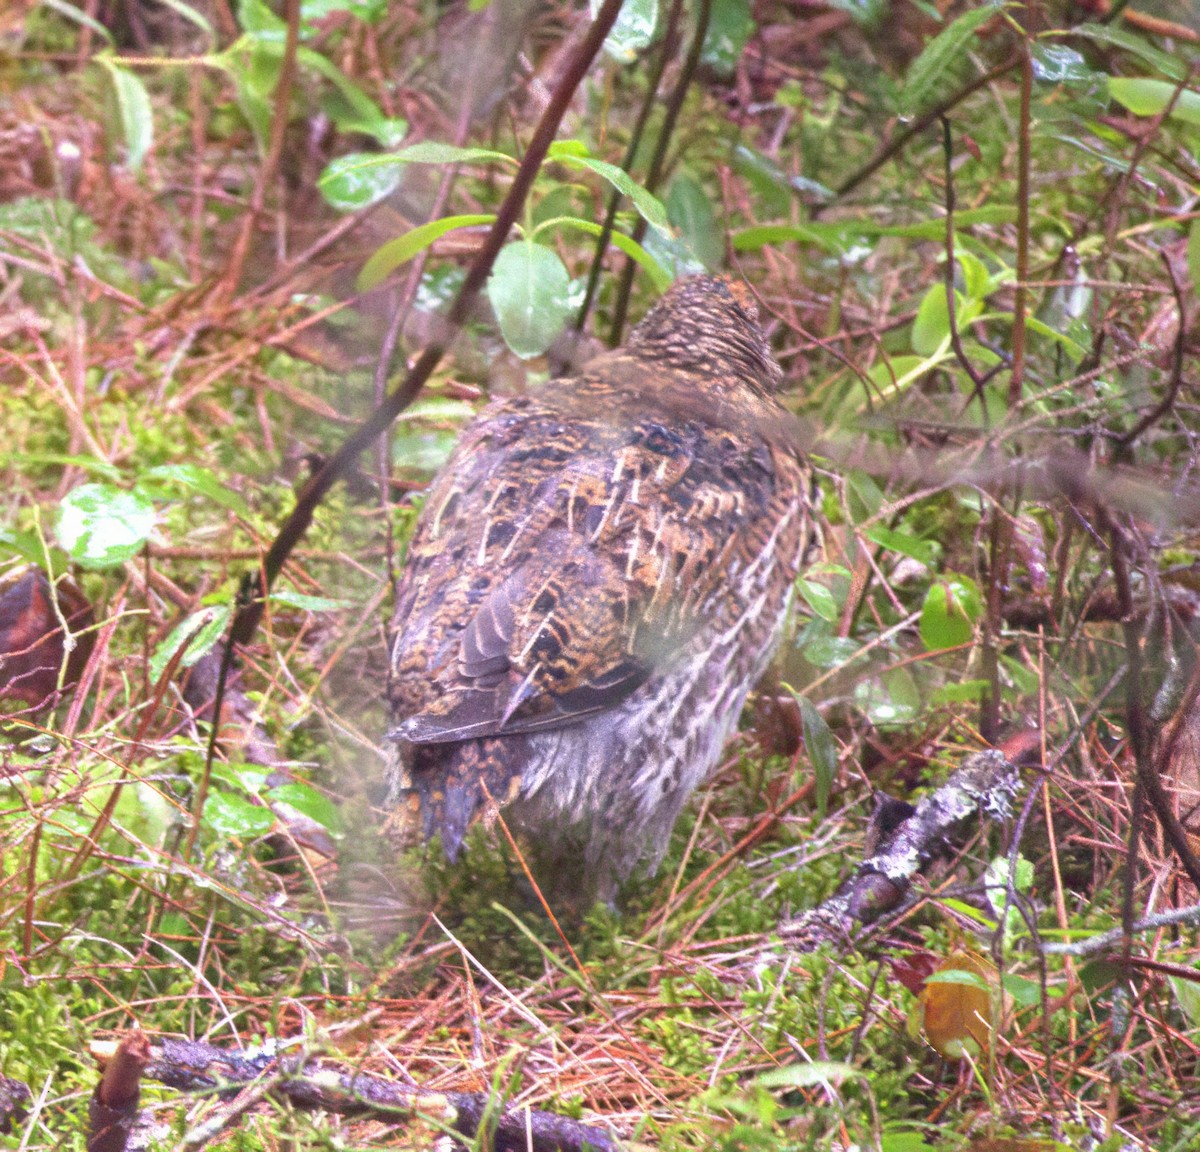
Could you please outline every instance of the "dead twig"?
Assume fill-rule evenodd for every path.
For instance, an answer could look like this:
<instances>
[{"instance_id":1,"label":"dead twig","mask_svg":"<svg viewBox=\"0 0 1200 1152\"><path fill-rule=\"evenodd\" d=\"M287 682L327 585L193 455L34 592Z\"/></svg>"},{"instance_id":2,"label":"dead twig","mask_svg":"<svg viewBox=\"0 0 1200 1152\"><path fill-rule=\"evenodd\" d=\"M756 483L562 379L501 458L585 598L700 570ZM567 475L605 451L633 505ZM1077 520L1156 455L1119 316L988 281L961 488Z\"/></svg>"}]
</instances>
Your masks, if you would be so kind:
<instances>
[{"instance_id":1,"label":"dead twig","mask_svg":"<svg viewBox=\"0 0 1200 1152\"><path fill-rule=\"evenodd\" d=\"M830 899L781 926L785 943L798 951L814 951L822 942L843 946L853 942L854 933L897 908L909 893L916 877L944 850L948 838L976 812L1003 819L1010 813L1012 800L1022 788L1018 762L1038 745L1037 733L1022 733L1006 742L1004 747L971 754L941 787L921 799L913 810L890 808L894 818L882 822L878 847Z\"/></svg>"},{"instance_id":2,"label":"dead twig","mask_svg":"<svg viewBox=\"0 0 1200 1152\"><path fill-rule=\"evenodd\" d=\"M1139 933L1182 924L1200 924L1200 904L1148 916L1131 923L1128 928L1121 926L1084 939L1071 942L1044 942L1040 945L1042 952L1077 957L1083 957L1106 951L1125 943L1129 933ZM1150 962L1145 958L1130 958L1145 967L1150 967ZM1190 979L1195 979L1195 969L1188 969Z\"/></svg>"},{"instance_id":3,"label":"dead twig","mask_svg":"<svg viewBox=\"0 0 1200 1152\"><path fill-rule=\"evenodd\" d=\"M207 1092L235 1098L229 1107L240 1115L243 1110L237 1101L247 1090L256 1100L269 1097L306 1110L320 1110L346 1116L370 1115L393 1122L418 1117L449 1128L470 1140L483 1128L490 1128L490 1146L498 1152L638 1152L646 1146L616 1139L604 1129L526 1106L499 1105L485 1092L440 1092L402 1084L382 1077L331 1065L302 1051L287 1055L261 1050L245 1053L231 1052L203 1042L165 1039L149 1049L143 1076L184 1092ZM119 1057L122 1043L95 1042L90 1047L93 1057L110 1069ZM224 1113L213 1124L229 1119Z\"/></svg>"},{"instance_id":4,"label":"dead twig","mask_svg":"<svg viewBox=\"0 0 1200 1152\"><path fill-rule=\"evenodd\" d=\"M376 440L420 392L467 316L519 214L571 100L617 17L621 0L604 0L541 118L485 242L480 249L447 315L444 337L427 348L402 381L308 481L297 495L296 503L272 543L232 624L228 648L249 643L261 619L265 598L288 557L305 534L316 509L331 487L353 466L359 454Z\"/></svg>"}]
</instances>

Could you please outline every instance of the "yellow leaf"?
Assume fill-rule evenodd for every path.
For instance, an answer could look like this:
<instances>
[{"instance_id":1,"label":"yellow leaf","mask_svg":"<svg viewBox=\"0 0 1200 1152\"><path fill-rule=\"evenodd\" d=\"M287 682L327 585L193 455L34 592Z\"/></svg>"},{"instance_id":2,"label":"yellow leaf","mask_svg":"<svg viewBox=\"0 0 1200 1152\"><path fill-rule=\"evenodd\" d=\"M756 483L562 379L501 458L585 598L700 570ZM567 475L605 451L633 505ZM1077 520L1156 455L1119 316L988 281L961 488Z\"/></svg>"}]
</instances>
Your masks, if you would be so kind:
<instances>
[{"instance_id":1,"label":"yellow leaf","mask_svg":"<svg viewBox=\"0 0 1200 1152\"><path fill-rule=\"evenodd\" d=\"M978 954L957 950L945 959L927 981L920 997L923 1014L923 1032L928 1043L940 1054L950 1059L961 1059L967 1051L980 1052L990 1050L992 1035L992 1011L993 991L997 985L997 973L991 963Z\"/></svg>"}]
</instances>

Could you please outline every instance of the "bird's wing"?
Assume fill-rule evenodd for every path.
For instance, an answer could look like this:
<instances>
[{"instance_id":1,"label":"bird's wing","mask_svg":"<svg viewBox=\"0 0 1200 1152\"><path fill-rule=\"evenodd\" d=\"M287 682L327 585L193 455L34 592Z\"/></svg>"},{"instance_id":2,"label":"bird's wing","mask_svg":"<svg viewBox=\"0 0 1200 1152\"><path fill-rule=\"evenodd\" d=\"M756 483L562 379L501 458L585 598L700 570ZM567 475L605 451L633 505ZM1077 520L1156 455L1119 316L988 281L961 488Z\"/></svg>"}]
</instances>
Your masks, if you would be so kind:
<instances>
[{"instance_id":1,"label":"bird's wing","mask_svg":"<svg viewBox=\"0 0 1200 1152\"><path fill-rule=\"evenodd\" d=\"M767 501L773 481L770 453L696 427L669 427L652 419L567 418L544 404L523 399L494 403L470 429L429 494L410 547L397 608L391 691L396 737L416 743L442 742L557 727L619 704L682 645L704 616L720 586L720 571L738 545L740 526L765 511L752 496L736 495L722 469L737 468L742 492L748 468Z\"/></svg>"}]
</instances>

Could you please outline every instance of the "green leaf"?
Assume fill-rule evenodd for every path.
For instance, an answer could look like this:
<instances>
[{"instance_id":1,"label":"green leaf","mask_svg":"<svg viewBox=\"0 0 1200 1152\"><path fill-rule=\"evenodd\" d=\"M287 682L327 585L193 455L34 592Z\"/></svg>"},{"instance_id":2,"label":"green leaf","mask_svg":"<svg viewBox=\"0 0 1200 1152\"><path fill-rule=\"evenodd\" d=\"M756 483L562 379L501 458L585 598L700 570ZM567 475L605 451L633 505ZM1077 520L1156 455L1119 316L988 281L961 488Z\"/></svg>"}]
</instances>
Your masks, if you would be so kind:
<instances>
[{"instance_id":1,"label":"green leaf","mask_svg":"<svg viewBox=\"0 0 1200 1152\"><path fill-rule=\"evenodd\" d=\"M241 18L246 34L222 53L207 58L209 63L226 71L238 88L239 101L259 136L264 138L269 125L261 122L264 111L273 111L268 101L277 83L286 44L286 25L258 0L245 0L241 6ZM369 134L386 148L396 147L407 132L407 122L402 119L387 117L375 101L324 55L302 44L297 51L297 62L302 68L327 80L336 89L336 97L322 101L322 105L339 129ZM244 63L247 54L252 62L248 69Z\"/></svg>"},{"instance_id":2,"label":"green leaf","mask_svg":"<svg viewBox=\"0 0 1200 1152\"><path fill-rule=\"evenodd\" d=\"M868 378L883 396L887 396L900 393L912 383L952 354L947 351L933 354L925 357L905 355L893 356L874 365L867 373Z\"/></svg>"},{"instance_id":3,"label":"green leaf","mask_svg":"<svg viewBox=\"0 0 1200 1152\"><path fill-rule=\"evenodd\" d=\"M553 141L548 150L548 158L553 159L561 159L571 157L585 157L590 155L590 150L586 143L579 139L570 138L566 139Z\"/></svg>"},{"instance_id":4,"label":"green leaf","mask_svg":"<svg viewBox=\"0 0 1200 1152\"><path fill-rule=\"evenodd\" d=\"M914 350L924 357L936 357L942 355L948 347L951 335L945 283L938 283L928 289L919 307L913 327L911 339ZM979 316L983 306L981 300L964 298L961 293L955 292L955 319L960 335L969 324Z\"/></svg>"},{"instance_id":5,"label":"green leaf","mask_svg":"<svg viewBox=\"0 0 1200 1152\"><path fill-rule=\"evenodd\" d=\"M825 816L828 800L837 771L838 764L837 751L830 729L814 705L805 696L796 696L801 713L803 737L805 749L814 771L815 791L818 819L823 820Z\"/></svg>"},{"instance_id":6,"label":"green leaf","mask_svg":"<svg viewBox=\"0 0 1200 1152\"><path fill-rule=\"evenodd\" d=\"M183 654L180 659L180 667L190 667L209 651L223 634L232 612L231 604L221 604L202 608L191 614L178 624L158 646L150 658L149 669L151 682L156 684L176 652L183 648Z\"/></svg>"},{"instance_id":7,"label":"green leaf","mask_svg":"<svg viewBox=\"0 0 1200 1152\"><path fill-rule=\"evenodd\" d=\"M392 194L400 184L401 172L399 165L392 163L378 163L379 157L362 153L351 153L336 158L327 165L317 181L318 189L329 204L339 211L357 211Z\"/></svg>"},{"instance_id":8,"label":"green leaf","mask_svg":"<svg viewBox=\"0 0 1200 1152\"><path fill-rule=\"evenodd\" d=\"M873 524L863 532L866 539L886 549L909 557L928 567L935 563L939 550L936 541L920 539L904 533L890 529L878 524Z\"/></svg>"},{"instance_id":9,"label":"green leaf","mask_svg":"<svg viewBox=\"0 0 1200 1152\"><path fill-rule=\"evenodd\" d=\"M1200 1028L1200 986L1197 982L1179 977L1171 976L1169 980L1180 1008L1184 1015L1194 1028ZM1200 977L1200 969L1197 969L1197 976Z\"/></svg>"},{"instance_id":10,"label":"green leaf","mask_svg":"<svg viewBox=\"0 0 1200 1152\"><path fill-rule=\"evenodd\" d=\"M944 897L940 902L947 910L955 912L964 918L975 922L993 931L997 926L996 920L981 909L973 905L952 897Z\"/></svg>"},{"instance_id":11,"label":"green leaf","mask_svg":"<svg viewBox=\"0 0 1200 1152\"><path fill-rule=\"evenodd\" d=\"M1052 340L1060 345L1074 363L1078 363L1088 351L1083 346L1064 333L1059 331L1036 317L1027 316L1025 322L1030 331ZM1011 314L1005 314L1005 318L1011 322Z\"/></svg>"},{"instance_id":12,"label":"green leaf","mask_svg":"<svg viewBox=\"0 0 1200 1152\"><path fill-rule=\"evenodd\" d=\"M532 227L528 229L529 235L536 235L540 225L565 217L578 217L581 212L590 212L592 208L592 201L590 197L585 197L582 185L565 183L554 186L536 202L528 218Z\"/></svg>"},{"instance_id":13,"label":"green leaf","mask_svg":"<svg viewBox=\"0 0 1200 1152\"><path fill-rule=\"evenodd\" d=\"M828 0L828 8L846 13L861 27L869 31L878 27L890 10L889 0Z\"/></svg>"},{"instance_id":14,"label":"green leaf","mask_svg":"<svg viewBox=\"0 0 1200 1152\"><path fill-rule=\"evenodd\" d=\"M313 24L331 15L341 12L347 12L366 23L376 23L387 11L387 0L303 0L301 7L302 18L306 23Z\"/></svg>"},{"instance_id":15,"label":"green leaf","mask_svg":"<svg viewBox=\"0 0 1200 1152\"><path fill-rule=\"evenodd\" d=\"M343 610L354 606L353 601L324 597L313 596L297 592L291 589L280 589L272 592L269 597L270 601L312 612L321 612Z\"/></svg>"},{"instance_id":16,"label":"green leaf","mask_svg":"<svg viewBox=\"0 0 1200 1152\"><path fill-rule=\"evenodd\" d=\"M510 349L521 358L531 358L545 352L561 332L572 310L569 298L570 277L560 258L549 248L526 240L507 244L498 255L487 285L487 292L503 336Z\"/></svg>"},{"instance_id":17,"label":"green leaf","mask_svg":"<svg viewBox=\"0 0 1200 1152\"><path fill-rule=\"evenodd\" d=\"M398 467L430 476L442 466L452 453L458 438L454 431L418 428L402 422L397 425L392 438L392 459Z\"/></svg>"},{"instance_id":18,"label":"green leaf","mask_svg":"<svg viewBox=\"0 0 1200 1152\"><path fill-rule=\"evenodd\" d=\"M276 818L269 808L255 804L243 798L219 792L211 792L205 802L202 818L203 823L218 835L228 837L250 838L260 836L270 831L274 826Z\"/></svg>"},{"instance_id":19,"label":"green leaf","mask_svg":"<svg viewBox=\"0 0 1200 1152\"><path fill-rule=\"evenodd\" d=\"M238 0L238 22L243 31L253 39L263 39L272 37L282 43L286 36L286 23L270 9L264 0Z\"/></svg>"},{"instance_id":20,"label":"green leaf","mask_svg":"<svg viewBox=\"0 0 1200 1152\"><path fill-rule=\"evenodd\" d=\"M882 506L884 497L880 488L873 478L865 472L853 470L845 478L847 502L853 522L858 524L876 515Z\"/></svg>"},{"instance_id":21,"label":"green leaf","mask_svg":"<svg viewBox=\"0 0 1200 1152\"><path fill-rule=\"evenodd\" d=\"M733 247L739 251L753 251L769 245L793 242L814 244L834 255L844 255L852 245L862 238L885 236L913 239L940 240L946 234L944 217L909 224L899 225L885 225L866 219L850 219L831 224L822 222L797 225L768 225L745 228L732 236ZM955 213L955 229L964 229L977 224L988 225L1011 223L1016 217L1015 206L994 204Z\"/></svg>"},{"instance_id":22,"label":"green leaf","mask_svg":"<svg viewBox=\"0 0 1200 1152\"><path fill-rule=\"evenodd\" d=\"M1108 94L1135 115L1146 116L1159 115L1175 100L1169 117L1193 125L1200 125L1200 93L1186 89L1175 98L1179 85L1166 81L1147 79L1131 79L1110 77L1108 81Z\"/></svg>"},{"instance_id":23,"label":"green leaf","mask_svg":"<svg viewBox=\"0 0 1200 1152\"><path fill-rule=\"evenodd\" d=\"M495 221L495 214L477 214L446 217L421 225L386 243L376 250L367 261L357 279L358 291L367 291L381 283L390 273L428 247L449 232L460 228L490 224Z\"/></svg>"},{"instance_id":24,"label":"green leaf","mask_svg":"<svg viewBox=\"0 0 1200 1152\"><path fill-rule=\"evenodd\" d=\"M110 45L113 41L112 34L105 26L66 0L40 0L41 4L96 33Z\"/></svg>"},{"instance_id":25,"label":"green leaf","mask_svg":"<svg viewBox=\"0 0 1200 1152\"><path fill-rule=\"evenodd\" d=\"M856 703L862 708L873 723L881 727L896 726L911 723L920 712L925 700L924 692L919 689L910 671L902 666L885 671L880 675L862 680L856 685L854 695Z\"/></svg>"},{"instance_id":26,"label":"green leaf","mask_svg":"<svg viewBox=\"0 0 1200 1152\"><path fill-rule=\"evenodd\" d=\"M645 269L650 277L653 285L658 292L664 292L672 282L672 276L655 257L653 253L628 236L613 230L609 236L609 242ZM553 226L570 228L580 230L599 237L602 233L601 225L576 217L563 217L557 219L543 222L538 228ZM661 235L655 231L650 236Z\"/></svg>"},{"instance_id":27,"label":"green leaf","mask_svg":"<svg viewBox=\"0 0 1200 1152\"><path fill-rule=\"evenodd\" d=\"M212 25L197 9L181 0L158 0L158 2L171 9L187 20L192 23L204 33L210 46L215 45L216 41L216 35Z\"/></svg>"},{"instance_id":28,"label":"green leaf","mask_svg":"<svg viewBox=\"0 0 1200 1152\"><path fill-rule=\"evenodd\" d=\"M956 237L956 261L962 272L964 296L970 300L982 300L1009 278L1009 270L1003 269L994 276L985 263L973 254L958 247Z\"/></svg>"},{"instance_id":29,"label":"green leaf","mask_svg":"<svg viewBox=\"0 0 1200 1152\"><path fill-rule=\"evenodd\" d=\"M1031 861L1022 855L1018 855L1015 882L1015 886L1018 892L1029 893L1032 889L1034 878L1034 869Z\"/></svg>"},{"instance_id":30,"label":"green leaf","mask_svg":"<svg viewBox=\"0 0 1200 1152\"><path fill-rule=\"evenodd\" d=\"M613 59L624 64L632 63L639 53L654 41L659 15L659 6L657 0L623 0L618 16L605 41L604 50ZM601 5L602 0L589 0L590 16L594 19Z\"/></svg>"},{"instance_id":31,"label":"green leaf","mask_svg":"<svg viewBox=\"0 0 1200 1152\"><path fill-rule=\"evenodd\" d=\"M692 246L681 236L667 236L655 229L648 229L644 238L645 251L659 267L666 270L667 285L675 279L704 273L710 270L696 257Z\"/></svg>"},{"instance_id":32,"label":"green leaf","mask_svg":"<svg viewBox=\"0 0 1200 1152\"><path fill-rule=\"evenodd\" d=\"M518 167L518 161L508 155L498 151L477 147L462 147L436 141L427 140L406 147L389 155L393 161L406 163L443 164L453 164L480 161L498 161Z\"/></svg>"},{"instance_id":33,"label":"green leaf","mask_svg":"<svg viewBox=\"0 0 1200 1152\"><path fill-rule=\"evenodd\" d=\"M206 58L211 65L224 71L234 87L236 103L255 137L258 149L264 149L269 136L273 110L270 95L281 71L282 45L275 45L272 51L257 37L244 36L221 53Z\"/></svg>"},{"instance_id":34,"label":"green leaf","mask_svg":"<svg viewBox=\"0 0 1200 1152\"><path fill-rule=\"evenodd\" d=\"M911 343L914 350L922 356L935 355L950 336L945 284L939 282L932 285L926 292L918 308L911 335Z\"/></svg>"},{"instance_id":35,"label":"green leaf","mask_svg":"<svg viewBox=\"0 0 1200 1152\"><path fill-rule=\"evenodd\" d=\"M797 582L797 587L801 595L817 615L831 622L835 622L839 616L838 605L831 592L823 585L807 579L801 578Z\"/></svg>"},{"instance_id":36,"label":"green leaf","mask_svg":"<svg viewBox=\"0 0 1200 1152\"><path fill-rule=\"evenodd\" d=\"M1124 50L1136 56L1162 75L1171 80L1184 80L1188 75L1188 66L1182 55L1172 55L1153 46L1136 34L1129 32L1125 28L1115 25L1084 23L1071 28L1072 38L1082 38Z\"/></svg>"},{"instance_id":37,"label":"green leaf","mask_svg":"<svg viewBox=\"0 0 1200 1152\"><path fill-rule=\"evenodd\" d=\"M768 246L794 242L814 245L823 249L832 255L842 256L846 250L846 234L843 228L815 225L767 225L750 227L734 233L732 237L732 247L738 251L755 251Z\"/></svg>"},{"instance_id":38,"label":"green leaf","mask_svg":"<svg viewBox=\"0 0 1200 1152\"><path fill-rule=\"evenodd\" d=\"M1008 856L998 856L991 860L984 874L984 892L989 905L997 916L1004 916L1004 939L1010 943L1023 926L1023 919L1018 909L1007 901L1010 871ZM1029 893L1033 880L1032 864L1025 858L1019 856L1013 883L1014 890L1018 893Z\"/></svg>"},{"instance_id":39,"label":"green leaf","mask_svg":"<svg viewBox=\"0 0 1200 1152\"><path fill-rule=\"evenodd\" d=\"M859 235L874 235L918 239L942 239L945 233L945 222L942 217L905 225L881 225L868 220L847 222L853 233ZM1016 209L1014 205L992 204L955 213L955 226L960 229L978 224L991 225L1010 223L1016 220Z\"/></svg>"},{"instance_id":40,"label":"green leaf","mask_svg":"<svg viewBox=\"0 0 1200 1152\"><path fill-rule=\"evenodd\" d=\"M880 1139L880 1152L929 1152L930 1146L925 1139L925 1134L920 1131L884 1131Z\"/></svg>"},{"instance_id":41,"label":"green leaf","mask_svg":"<svg viewBox=\"0 0 1200 1152\"><path fill-rule=\"evenodd\" d=\"M710 271L720 268L724 255L724 243L709 196L699 182L688 172L682 171L673 178L666 200L666 208L669 221L678 229L699 261Z\"/></svg>"},{"instance_id":42,"label":"green leaf","mask_svg":"<svg viewBox=\"0 0 1200 1152\"><path fill-rule=\"evenodd\" d=\"M753 190L762 202L762 214L768 216L786 216L792 197L792 190L786 174L769 158L743 144L739 144L734 148L733 161L735 170L750 183ZM750 233L756 229L747 229Z\"/></svg>"},{"instance_id":43,"label":"green leaf","mask_svg":"<svg viewBox=\"0 0 1200 1152\"><path fill-rule=\"evenodd\" d=\"M972 703L980 701L987 693L990 686L989 681L978 679L971 679L952 684L943 685L932 693L929 701L932 706L961 703Z\"/></svg>"},{"instance_id":44,"label":"green leaf","mask_svg":"<svg viewBox=\"0 0 1200 1152\"><path fill-rule=\"evenodd\" d=\"M212 778L239 792L255 797L259 796L263 791L270 773L262 766L233 762L214 761L211 768Z\"/></svg>"},{"instance_id":45,"label":"green leaf","mask_svg":"<svg viewBox=\"0 0 1200 1152\"><path fill-rule=\"evenodd\" d=\"M408 132L408 122L402 118L385 116L379 108L363 93L358 93L360 99L350 100L339 84L339 90L326 96L321 102L321 107L329 116L336 128L343 133L358 133L372 137L383 149L390 150L399 147Z\"/></svg>"},{"instance_id":46,"label":"green leaf","mask_svg":"<svg viewBox=\"0 0 1200 1152\"><path fill-rule=\"evenodd\" d=\"M943 969L930 974L924 979L927 985L937 984L956 985L962 985L977 988L990 994L991 987L986 978L977 972L960 969Z\"/></svg>"},{"instance_id":47,"label":"green leaf","mask_svg":"<svg viewBox=\"0 0 1200 1152\"><path fill-rule=\"evenodd\" d=\"M757 1083L766 1088L802 1088L835 1086L847 1080L867 1077L863 1071L848 1063L828 1061L814 1061L806 1063L778 1067L761 1074L757 1079Z\"/></svg>"},{"instance_id":48,"label":"green leaf","mask_svg":"<svg viewBox=\"0 0 1200 1152\"><path fill-rule=\"evenodd\" d=\"M804 658L815 667L827 669L839 667L847 663L861 651L862 646L860 642L849 637L819 636L804 644L802 651Z\"/></svg>"},{"instance_id":49,"label":"green leaf","mask_svg":"<svg viewBox=\"0 0 1200 1152\"><path fill-rule=\"evenodd\" d=\"M350 110L351 114L337 121L339 127L367 132L389 147L399 143L407 129L405 121L387 118L373 99L325 56L302 45L296 53L299 64L329 81ZM286 44L280 42L277 46L281 56Z\"/></svg>"},{"instance_id":50,"label":"green leaf","mask_svg":"<svg viewBox=\"0 0 1200 1152\"><path fill-rule=\"evenodd\" d=\"M9 451L5 458L10 465L37 468L47 465L73 467L83 470L107 480L115 481L120 479L121 471L110 463L90 456L53 452L37 452L27 453ZM10 227L8 222L0 219L0 227Z\"/></svg>"},{"instance_id":51,"label":"green leaf","mask_svg":"<svg viewBox=\"0 0 1200 1152\"><path fill-rule=\"evenodd\" d=\"M1033 1007L1041 1002L1041 989L1038 981L1012 973L1005 973L1001 978L1002 987L1018 1007L1025 1008Z\"/></svg>"},{"instance_id":52,"label":"green leaf","mask_svg":"<svg viewBox=\"0 0 1200 1152\"><path fill-rule=\"evenodd\" d=\"M1046 43L1035 43L1032 49L1031 58L1034 78L1043 83L1052 84L1083 85L1098 82L1103 76L1088 66L1084 57L1074 49L1062 44Z\"/></svg>"},{"instance_id":53,"label":"green leaf","mask_svg":"<svg viewBox=\"0 0 1200 1152\"><path fill-rule=\"evenodd\" d=\"M936 97L949 91L954 69L965 56L969 45L977 30L996 15L1000 5L996 3L987 3L978 8L965 12L939 33L922 51L910 67L900 97L901 110L912 117L936 102Z\"/></svg>"},{"instance_id":54,"label":"green leaf","mask_svg":"<svg viewBox=\"0 0 1200 1152\"><path fill-rule=\"evenodd\" d=\"M387 154L353 153L337 158L328 165L318 180L318 188L331 204L344 210L361 208L387 195L397 186L400 176L399 166L410 163L449 164L479 160L497 160L514 163L512 158L496 151L480 148L461 148L432 141L424 141Z\"/></svg>"},{"instance_id":55,"label":"green leaf","mask_svg":"<svg viewBox=\"0 0 1200 1152\"><path fill-rule=\"evenodd\" d=\"M6 562L15 556L29 563L41 566L46 565L46 550L44 536L39 532L30 530L18 531L0 526L0 557ZM57 552L52 567L59 568Z\"/></svg>"},{"instance_id":56,"label":"green leaf","mask_svg":"<svg viewBox=\"0 0 1200 1152\"><path fill-rule=\"evenodd\" d=\"M153 116L149 96L144 84L137 75L102 55L95 58L108 72L113 83L127 156L127 166L132 171L138 171L153 144Z\"/></svg>"},{"instance_id":57,"label":"green leaf","mask_svg":"<svg viewBox=\"0 0 1200 1152\"><path fill-rule=\"evenodd\" d=\"M440 313L447 311L458 294L466 277L466 271L457 264L441 264L427 270L423 273L414 306L420 311Z\"/></svg>"},{"instance_id":58,"label":"green leaf","mask_svg":"<svg viewBox=\"0 0 1200 1152\"><path fill-rule=\"evenodd\" d=\"M148 539L155 525L156 515L153 503L139 491L127 491L107 484L91 483L75 488L65 497L58 510L57 533L60 544L76 562L87 568L101 569L118 566L137 555Z\"/></svg>"},{"instance_id":59,"label":"green leaf","mask_svg":"<svg viewBox=\"0 0 1200 1152\"><path fill-rule=\"evenodd\" d=\"M573 151L564 151L552 145L549 151L549 158L572 168L586 168L600 175L631 201L638 212L650 225L667 234L672 232L665 207L660 200L632 179L627 172L617 166L587 155L580 155Z\"/></svg>"},{"instance_id":60,"label":"green leaf","mask_svg":"<svg viewBox=\"0 0 1200 1152\"><path fill-rule=\"evenodd\" d=\"M317 823L333 834L339 834L342 827L340 813L336 805L324 794L312 786L302 782L294 782L271 788L267 794L267 799L270 804L284 804Z\"/></svg>"},{"instance_id":61,"label":"green leaf","mask_svg":"<svg viewBox=\"0 0 1200 1152\"><path fill-rule=\"evenodd\" d=\"M949 574L938 579L929 589L922 609L919 626L921 638L928 650L942 650L968 643L974 635L974 624L982 614L983 606L977 585L968 576Z\"/></svg>"},{"instance_id":62,"label":"green leaf","mask_svg":"<svg viewBox=\"0 0 1200 1152\"><path fill-rule=\"evenodd\" d=\"M150 481L160 480L177 485L206 497L244 518L251 517L251 511L243 498L210 470L193 464L174 464L154 467L144 474L144 479Z\"/></svg>"},{"instance_id":63,"label":"green leaf","mask_svg":"<svg viewBox=\"0 0 1200 1152\"><path fill-rule=\"evenodd\" d=\"M720 75L729 75L733 71L756 27L752 14L749 0L713 0L709 21L702 49L702 61Z\"/></svg>"},{"instance_id":64,"label":"green leaf","mask_svg":"<svg viewBox=\"0 0 1200 1152\"><path fill-rule=\"evenodd\" d=\"M338 127L345 132L356 131L372 136L380 146L389 149L397 147L408 133L409 125L405 119L398 117L382 117L368 119L356 118L344 118L337 121Z\"/></svg>"},{"instance_id":65,"label":"green leaf","mask_svg":"<svg viewBox=\"0 0 1200 1152\"><path fill-rule=\"evenodd\" d=\"M1032 669L1005 653L1000 653L1000 663L1012 681L1018 693L1022 696L1035 696L1041 687L1041 682L1036 668Z\"/></svg>"}]
</instances>

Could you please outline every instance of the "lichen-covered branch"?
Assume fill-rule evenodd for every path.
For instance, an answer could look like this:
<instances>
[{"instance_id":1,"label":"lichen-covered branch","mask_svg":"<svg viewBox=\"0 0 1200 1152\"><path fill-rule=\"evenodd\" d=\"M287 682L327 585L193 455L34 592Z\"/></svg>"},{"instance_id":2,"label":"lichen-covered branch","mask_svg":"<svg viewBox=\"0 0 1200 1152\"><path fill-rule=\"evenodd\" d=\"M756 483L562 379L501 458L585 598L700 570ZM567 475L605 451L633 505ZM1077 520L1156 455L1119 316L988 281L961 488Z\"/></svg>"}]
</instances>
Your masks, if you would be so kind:
<instances>
[{"instance_id":1,"label":"lichen-covered branch","mask_svg":"<svg viewBox=\"0 0 1200 1152\"><path fill-rule=\"evenodd\" d=\"M1036 734L1025 733L1008 741L1003 749L991 749L970 755L940 788L922 798L915 808L886 806L882 814L878 845L832 897L781 926L785 943L799 951L811 951L826 942L841 946L850 945L856 931L898 907L908 894L914 880L946 846L949 837L978 812L996 819L1007 817L1022 786L1017 762L1036 745Z\"/></svg>"},{"instance_id":2,"label":"lichen-covered branch","mask_svg":"<svg viewBox=\"0 0 1200 1152\"><path fill-rule=\"evenodd\" d=\"M421 1117L454 1130L471 1140L482 1127L490 1128L492 1148L499 1152L635 1152L643 1146L620 1141L601 1128L528 1107L499 1105L486 1093L440 1092L405 1085L382 1077L319 1062L307 1053L281 1054L262 1050L245 1054L229 1051L202 1042L165 1039L151 1048L143 1076L179 1090L234 1096L245 1090L287 1101L296 1107L353 1116L368 1114L396 1121ZM118 1044L93 1043L92 1055L102 1063L116 1055Z\"/></svg>"}]
</instances>

